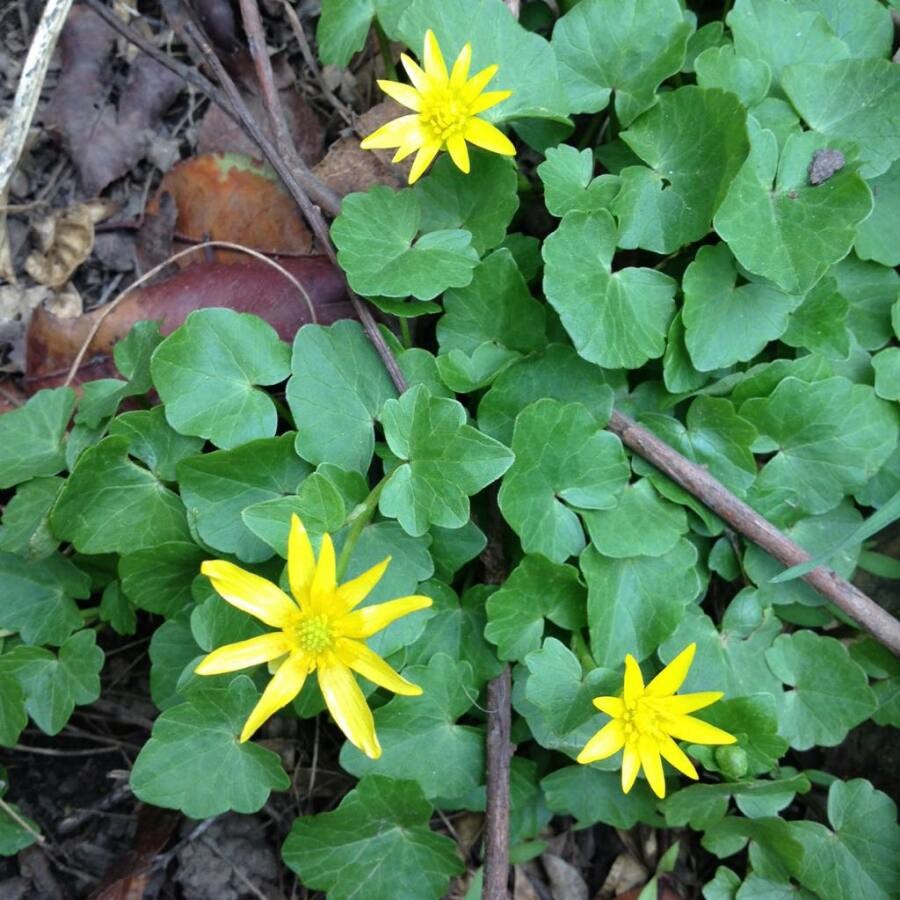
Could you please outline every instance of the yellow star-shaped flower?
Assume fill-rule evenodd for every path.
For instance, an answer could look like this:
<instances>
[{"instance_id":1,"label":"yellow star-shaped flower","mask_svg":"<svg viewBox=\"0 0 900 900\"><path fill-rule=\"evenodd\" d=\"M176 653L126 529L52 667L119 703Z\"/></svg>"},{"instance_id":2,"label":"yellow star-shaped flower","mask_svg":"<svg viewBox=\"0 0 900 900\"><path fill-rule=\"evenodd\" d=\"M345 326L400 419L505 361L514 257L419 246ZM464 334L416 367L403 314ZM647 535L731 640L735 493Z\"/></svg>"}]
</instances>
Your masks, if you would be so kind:
<instances>
[{"instance_id":1,"label":"yellow star-shaped flower","mask_svg":"<svg viewBox=\"0 0 900 900\"><path fill-rule=\"evenodd\" d=\"M665 797L665 782L662 764L663 758L681 772L694 780L699 779L695 767L673 738L684 740L697 744L719 745L736 743L735 736L687 714L713 704L724 695L720 692L705 692L675 695L686 678L696 650L696 644L692 643L676 657L645 687L638 663L630 654L626 656L623 696L619 697L599 697L594 699L593 704L612 719L589 740L577 758L578 763L587 764L608 758L624 747L622 763L622 789L626 794L630 791L641 767L655 795Z\"/></svg>"},{"instance_id":2,"label":"yellow star-shaped flower","mask_svg":"<svg viewBox=\"0 0 900 900\"><path fill-rule=\"evenodd\" d=\"M409 178L410 185L416 182L441 150L446 149L457 167L465 173L471 171L467 143L504 155L514 155L515 148L508 138L494 126L476 116L511 96L511 91L483 91L498 70L498 65L489 66L468 78L472 50L469 42L462 48L449 74L434 32L429 29L425 36L423 60L424 69L403 53L400 59L413 85L379 79L378 84L384 92L414 112L391 121L364 139L361 144L362 149L398 148L392 162L398 162L416 152Z\"/></svg>"},{"instance_id":3,"label":"yellow star-shaped flower","mask_svg":"<svg viewBox=\"0 0 900 900\"><path fill-rule=\"evenodd\" d=\"M277 669L241 731L240 742L247 741L267 719L298 696L308 674L315 670L323 697L334 720L352 744L374 759L382 755L371 712L352 671L397 694L420 695L422 689L403 678L363 642L402 616L432 605L430 597L414 595L356 609L382 577L390 562L388 558L347 583L337 585L335 554L330 535L323 535L318 562L300 518L293 515L288 546L288 578L293 599L273 583L224 560L205 561L200 569L223 599L278 631L221 647L206 656L194 670L201 675L221 674L268 662L277 663Z\"/></svg>"}]
</instances>

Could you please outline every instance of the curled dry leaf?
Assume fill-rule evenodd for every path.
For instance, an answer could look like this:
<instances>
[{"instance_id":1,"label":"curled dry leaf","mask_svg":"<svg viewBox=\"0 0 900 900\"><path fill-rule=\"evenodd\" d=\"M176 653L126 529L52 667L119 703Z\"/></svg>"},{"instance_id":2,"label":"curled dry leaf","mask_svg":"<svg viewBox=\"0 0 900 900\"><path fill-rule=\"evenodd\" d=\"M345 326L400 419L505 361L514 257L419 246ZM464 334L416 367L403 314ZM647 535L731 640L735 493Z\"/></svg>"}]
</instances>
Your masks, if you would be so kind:
<instances>
[{"instance_id":1,"label":"curled dry leaf","mask_svg":"<svg viewBox=\"0 0 900 900\"><path fill-rule=\"evenodd\" d=\"M56 88L44 113L44 125L62 141L77 170L85 193L94 195L130 170L145 154L154 138L158 122L183 87L183 80L144 54L138 55L130 67L129 78L116 107L109 103L111 59L116 43L116 35L92 10L76 5L71 11L60 40L62 71Z\"/></svg>"},{"instance_id":2,"label":"curled dry leaf","mask_svg":"<svg viewBox=\"0 0 900 900\"><path fill-rule=\"evenodd\" d=\"M323 160L313 168L313 174L342 196L352 192L363 191L378 183L393 188L405 187L412 163L412 158L399 164L391 164L394 150L367 151L360 148L361 136L367 135L391 120L409 112L393 100L388 100L375 105L358 119L355 133L342 137L332 145Z\"/></svg>"},{"instance_id":3,"label":"curled dry leaf","mask_svg":"<svg viewBox=\"0 0 900 900\"><path fill-rule=\"evenodd\" d=\"M147 215L154 218L160 211L162 198L167 194L171 196L177 210L175 233L184 246L212 239L233 242L270 255L305 255L311 251L312 237L292 199L269 167L241 154L217 153L187 159L172 168L164 177L156 197L147 204ZM246 260L245 256L228 251L216 251L216 258L223 262Z\"/></svg>"},{"instance_id":4,"label":"curled dry leaf","mask_svg":"<svg viewBox=\"0 0 900 900\"><path fill-rule=\"evenodd\" d=\"M58 211L41 221L36 227L39 249L28 256L25 262L25 271L39 284L55 289L60 289L66 284L74 272L89 256L94 244L94 226L116 211L118 205L109 200L97 199Z\"/></svg>"},{"instance_id":5,"label":"curled dry leaf","mask_svg":"<svg viewBox=\"0 0 900 900\"><path fill-rule=\"evenodd\" d=\"M261 261L252 260L230 265L215 263L196 264L159 284L137 289L126 297L106 316L89 346L77 375L78 382L114 374L111 359L112 345L125 336L135 321L160 320L162 334L167 334L180 325L192 310L207 307L225 307L258 315L270 323L284 340L291 340L298 329L311 321L308 307L293 285L282 275ZM29 393L63 383L73 362L105 307L101 307L75 319L59 319L43 308L35 310L27 333L25 386ZM279 261L306 289L321 325L354 315L347 297L343 277L324 256L307 256Z\"/></svg>"}]
</instances>

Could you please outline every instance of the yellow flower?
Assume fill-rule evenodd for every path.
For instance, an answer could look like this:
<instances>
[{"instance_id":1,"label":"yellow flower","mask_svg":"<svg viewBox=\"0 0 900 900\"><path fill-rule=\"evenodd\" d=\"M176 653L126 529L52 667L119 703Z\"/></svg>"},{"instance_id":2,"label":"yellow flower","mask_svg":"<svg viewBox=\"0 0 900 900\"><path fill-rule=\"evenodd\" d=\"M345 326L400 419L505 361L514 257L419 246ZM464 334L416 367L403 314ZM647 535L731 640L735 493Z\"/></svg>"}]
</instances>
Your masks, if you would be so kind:
<instances>
[{"instance_id":1,"label":"yellow flower","mask_svg":"<svg viewBox=\"0 0 900 900\"><path fill-rule=\"evenodd\" d=\"M308 674L316 670L319 687L332 717L351 743L373 759L381 755L371 712L351 670L398 694L417 696L423 691L400 675L362 642L406 614L429 607L432 598L414 595L355 609L379 581L390 563L390 557L345 584L337 585L334 545L328 534L323 535L318 562L301 521L293 515L288 548L288 578L293 599L271 582L223 560L204 561L200 571L209 577L215 590L231 605L280 630L216 649L204 658L194 670L201 675L221 674L276 660L279 666L241 731L240 742L247 741L266 720L297 697Z\"/></svg>"},{"instance_id":2,"label":"yellow flower","mask_svg":"<svg viewBox=\"0 0 900 900\"><path fill-rule=\"evenodd\" d=\"M378 84L385 93L414 112L391 121L364 139L361 144L362 149L398 148L392 162L398 162L417 151L409 177L410 185L419 179L440 150L446 149L457 167L466 174L471 170L466 142L503 155L514 155L515 147L501 131L476 115L509 98L511 91L483 91L498 70L498 65L487 66L472 77L468 77L472 51L469 42L462 48L449 74L434 32L429 29L425 36L423 60L424 70L404 53L400 58L413 85L379 79Z\"/></svg>"},{"instance_id":3,"label":"yellow flower","mask_svg":"<svg viewBox=\"0 0 900 900\"><path fill-rule=\"evenodd\" d=\"M622 789L626 794L630 791L641 767L655 795L665 797L665 784L661 758L695 781L699 776L690 760L672 738L699 744L719 745L736 743L734 736L687 714L713 704L723 696L721 692L706 692L675 695L686 677L696 650L696 644L692 643L675 658L645 687L638 663L630 654L626 656L623 696L619 697L599 697L594 699L593 704L612 719L589 740L577 758L578 763L587 764L608 758L624 747L622 766Z\"/></svg>"}]
</instances>

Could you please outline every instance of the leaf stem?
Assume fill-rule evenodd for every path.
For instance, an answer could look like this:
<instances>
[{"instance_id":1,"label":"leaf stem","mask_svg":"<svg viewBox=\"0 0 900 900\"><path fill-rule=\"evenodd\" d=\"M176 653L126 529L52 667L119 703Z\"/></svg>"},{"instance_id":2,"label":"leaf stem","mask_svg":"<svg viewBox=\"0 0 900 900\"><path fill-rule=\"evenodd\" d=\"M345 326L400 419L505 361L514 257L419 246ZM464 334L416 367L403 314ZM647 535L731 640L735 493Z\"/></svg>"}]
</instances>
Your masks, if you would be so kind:
<instances>
[{"instance_id":1,"label":"leaf stem","mask_svg":"<svg viewBox=\"0 0 900 900\"><path fill-rule=\"evenodd\" d=\"M591 672L598 667L590 651L588 644L580 630L576 630L572 632L571 643L571 649L578 659L585 673Z\"/></svg>"},{"instance_id":2,"label":"leaf stem","mask_svg":"<svg viewBox=\"0 0 900 900\"><path fill-rule=\"evenodd\" d=\"M401 333L401 337L404 348L408 349L413 346L411 332L408 321L405 317L398 317Z\"/></svg>"},{"instance_id":3,"label":"leaf stem","mask_svg":"<svg viewBox=\"0 0 900 900\"><path fill-rule=\"evenodd\" d=\"M344 575L354 548L364 528L370 521L376 509L380 495L390 476L386 475L372 489L366 499L353 510L348 519L349 531L338 558L336 566L336 575L339 583Z\"/></svg>"},{"instance_id":4,"label":"leaf stem","mask_svg":"<svg viewBox=\"0 0 900 900\"><path fill-rule=\"evenodd\" d=\"M398 80L398 74L392 58L389 40L380 22L376 17L375 24L375 29L384 66L385 74L390 80Z\"/></svg>"}]
</instances>

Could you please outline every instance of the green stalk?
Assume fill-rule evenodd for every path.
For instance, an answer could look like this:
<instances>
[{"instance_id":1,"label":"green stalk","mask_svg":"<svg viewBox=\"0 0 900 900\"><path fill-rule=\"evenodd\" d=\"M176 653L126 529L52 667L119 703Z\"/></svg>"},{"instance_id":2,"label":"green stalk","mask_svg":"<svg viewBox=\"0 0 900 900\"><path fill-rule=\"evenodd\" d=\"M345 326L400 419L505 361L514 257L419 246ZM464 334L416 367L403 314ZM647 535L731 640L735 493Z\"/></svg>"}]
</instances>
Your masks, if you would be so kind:
<instances>
[{"instance_id":1,"label":"green stalk","mask_svg":"<svg viewBox=\"0 0 900 900\"><path fill-rule=\"evenodd\" d=\"M578 658L584 672L588 673L597 668L597 664L591 654L589 647L580 629L572 632L571 645L571 650Z\"/></svg>"},{"instance_id":2,"label":"green stalk","mask_svg":"<svg viewBox=\"0 0 900 900\"><path fill-rule=\"evenodd\" d=\"M405 317L398 317L401 331L401 337L404 348L408 349L413 346L410 327L408 321Z\"/></svg>"},{"instance_id":3,"label":"green stalk","mask_svg":"<svg viewBox=\"0 0 900 900\"><path fill-rule=\"evenodd\" d=\"M383 29L381 24L376 18L375 23L375 28L381 54L383 60L386 77L391 80L398 81L398 74L392 58L389 40Z\"/></svg>"},{"instance_id":4,"label":"green stalk","mask_svg":"<svg viewBox=\"0 0 900 900\"><path fill-rule=\"evenodd\" d=\"M371 491L364 501L353 510L348 520L349 530L336 564L336 573L338 584L344 575L354 548L364 528L370 521L376 509L380 495L387 481L389 476L385 476Z\"/></svg>"}]
</instances>

